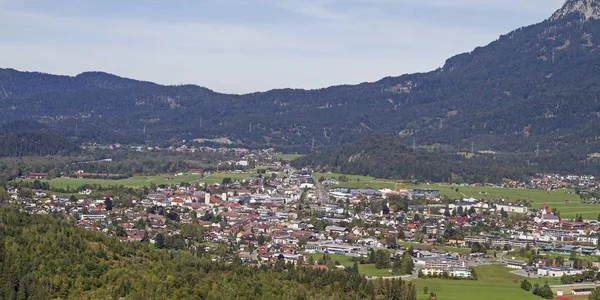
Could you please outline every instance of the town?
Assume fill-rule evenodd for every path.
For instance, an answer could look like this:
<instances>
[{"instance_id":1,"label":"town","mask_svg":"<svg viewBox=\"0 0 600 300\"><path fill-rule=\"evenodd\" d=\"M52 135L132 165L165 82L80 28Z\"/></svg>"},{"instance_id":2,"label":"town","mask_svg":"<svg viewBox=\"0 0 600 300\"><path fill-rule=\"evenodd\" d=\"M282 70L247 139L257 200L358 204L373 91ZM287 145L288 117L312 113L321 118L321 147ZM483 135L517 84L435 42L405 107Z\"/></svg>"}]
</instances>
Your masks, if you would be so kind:
<instances>
[{"instance_id":1,"label":"town","mask_svg":"<svg viewBox=\"0 0 600 300\"><path fill-rule=\"evenodd\" d=\"M318 174L310 170L295 170L284 160L277 160L275 153L238 149L240 160L219 162L234 168L220 174L222 181L209 183L201 180L215 174L215 170L192 169L187 172L165 176L171 183L152 184L136 189L121 187L102 188L102 184L86 184L79 187L77 193L69 196L53 193L48 185L48 173L32 173L24 176L7 190L12 201L31 214L61 215L87 230L104 232L124 242L149 243L160 249L182 249L211 254L214 260L229 262L236 260L250 266L273 265L279 260L320 269L357 268L369 278L448 278L477 279L473 267L483 265L497 265L512 269L523 278L552 278L564 283L595 282L600 260L589 258L600 257L598 242L600 222L583 218L563 219L557 209L530 199L522 199L512 202L502 198L485 199L488 193L480 192L481 198L449 199L431 184L429 188L402 188L397 183L382 189L350 189L342 187L347 175ZM553 174L541 174L527 182L507 182L502 185L474 184L470 186L494 189L555 190L577 191L582 203L595 203L598 184L592 176L564 176ZM77 171L69 176L73 178L88 178L98 183L108 176ZM455 184L450 187L457 192L468 185ZM180 178L198 178L193 182L181 182ZM591 286L576 293L592 292Z\"/></svg>"}]
</instances>

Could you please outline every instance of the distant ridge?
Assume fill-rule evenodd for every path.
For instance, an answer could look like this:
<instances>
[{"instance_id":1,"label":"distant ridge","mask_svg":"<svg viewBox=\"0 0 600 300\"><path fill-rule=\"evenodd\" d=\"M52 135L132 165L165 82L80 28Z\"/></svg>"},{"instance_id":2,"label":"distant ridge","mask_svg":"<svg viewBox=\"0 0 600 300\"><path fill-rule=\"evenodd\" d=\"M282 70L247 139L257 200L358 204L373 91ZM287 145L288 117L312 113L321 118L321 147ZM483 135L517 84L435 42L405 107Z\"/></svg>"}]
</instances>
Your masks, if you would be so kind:
<instances>
[{"instance_id":1,"label":"distant ridge","mask_svg":"<svg viewBox=\"0 0 600 300\"><path fill-rule=\"evenodd\" d=\"M267 146L293 152L305 152L353 143L374 133L398 136L405 144L414 141L422 145L440 145L457 149L469 147L474 144L481 149L533 153L539 144L547 151L575 151L580 154L595 152L600 144L600 22L597 18L599 0L570 0L550 18L537 24L520 28L501 36L490 44L450 58L438 69L427 73L409 74L356 85L342 85L315 90L281 89L244 95L221 94L199 86L165 86L123 78L100 72L86 72L74 77L0 69L0 124L23 120L39 122L76 141L140 143L167 143L226 137L251 146Z\"/></svg>"}]
</instances>

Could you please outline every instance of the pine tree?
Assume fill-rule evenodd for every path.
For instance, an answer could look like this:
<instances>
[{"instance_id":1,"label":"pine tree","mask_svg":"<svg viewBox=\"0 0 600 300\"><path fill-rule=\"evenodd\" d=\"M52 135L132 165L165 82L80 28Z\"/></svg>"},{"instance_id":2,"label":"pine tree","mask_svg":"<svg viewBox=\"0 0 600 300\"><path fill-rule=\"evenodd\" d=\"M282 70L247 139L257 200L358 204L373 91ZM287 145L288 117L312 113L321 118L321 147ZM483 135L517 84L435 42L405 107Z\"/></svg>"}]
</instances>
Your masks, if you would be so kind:
<instances>
[{"instance_id":1,"label":"pine tree","mask_svg":"<svg viewBox=\"0 0 600 300\"><path fill-rule=\"evenodd\" d=\"M401 261L402 259L400 255L396 255L394 258L394 262L392 268L392 270L393 274L397 275L401 274L402 271L401 266Z\"/></svg>"}]
</instances>

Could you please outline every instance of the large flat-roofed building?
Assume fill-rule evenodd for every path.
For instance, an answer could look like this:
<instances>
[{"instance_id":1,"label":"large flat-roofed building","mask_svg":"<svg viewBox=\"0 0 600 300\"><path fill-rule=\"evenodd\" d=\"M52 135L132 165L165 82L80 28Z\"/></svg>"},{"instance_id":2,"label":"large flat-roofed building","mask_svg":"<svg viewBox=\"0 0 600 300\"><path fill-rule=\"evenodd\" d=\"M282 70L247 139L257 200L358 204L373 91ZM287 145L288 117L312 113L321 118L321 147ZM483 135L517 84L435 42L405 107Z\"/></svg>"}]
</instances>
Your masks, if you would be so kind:
<instances>
[{"instance_id":1,"label":"large flat-roofed building","mask_svg":"<svg viewBox=\"0 0 600 300\"><path fill-rule=\"evenodd\" d=\"M425 269L430 269L448 271L452 268L463 268L467 266L464 261L459 259L443 256L435 256L433 257L422 257L416 259L416 265L421 266Z\"/></svg>"},{"instance_id":2,"label":"large flat-roofed building","mask_svg":"<svg viewBox=\"0 0 600 300\"><path fill-rule=\"evenodd\" d=\"M440 197L440 192L439 190L425 189L412 189L408 191L409 198L412 199L424 198L427 199L435 199Z\"/></svg>"},{"instance_id":3,"label":"large flat-roofed building","mask_svg":"<svg viewBox=\"0 0 600 300\"><path fill-rule=\"evenodd\" d=\"M579 274L583 273L583 270L579 270L566 267L539 267L537 273L539 276L554 277L561 277L564 275L572 275Z\"/></svg>"},{"instance_id":4,"label":"large flat-roofed building","mask_svg":"<svg viewBox=\"0 0 600 300\"><path fill-rule=\"evenodd\" d=\"M345 244L328 244L308 242L304 247L306 250L311 251L322 253L342 254L343 255L354 253L358 253L361 252L362 248L358 246L349 245Z\"/></svg>"}]
</instances>

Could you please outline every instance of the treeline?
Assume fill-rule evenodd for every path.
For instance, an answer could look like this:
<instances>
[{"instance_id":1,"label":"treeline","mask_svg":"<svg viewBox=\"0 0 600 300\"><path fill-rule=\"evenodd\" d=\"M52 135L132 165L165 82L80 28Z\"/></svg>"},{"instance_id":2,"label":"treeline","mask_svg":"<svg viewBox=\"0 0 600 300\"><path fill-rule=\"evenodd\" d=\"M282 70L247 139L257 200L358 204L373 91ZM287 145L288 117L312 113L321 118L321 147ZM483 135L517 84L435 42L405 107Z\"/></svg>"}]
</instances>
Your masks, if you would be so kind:
<instances>
[{"instance_id":1,"label":"treeline","mask_svg":"<svg viewBox=\"0 0 600 300\"><path fill-rule=\"evenodd\" d=\"M366 175L382 178L442 182L468 183L479 182L501 182L506 178L518 180L524 178L528 173L525 167L493 156L476 155L469 158L463 155L427 152L423 150L409 148L393 137L381 135L372 135L352 145L319 152L305 156L292 161L292 165L298 169L309 165L319 171L330 171L349 174Z\"/></svg>"},{"instance_id":2,"label":"treeline","mask_svg":"<svg viewBox=\"0 0 600 300\"><path fill-rule=\"evenodd\" d=\"M0 134L0 156L7 157L37 156L60 155L70 155L82 151L79 147L65 137L43 131L25 131L21 132L17 132Z\"/></svg>"},{"instance_id":3,"label":"treeline","mask_svg":"<svg viewBox=\"0 0 600 300\"><path fill-rule=\"evenodd\" d=\"M271 266L263 265L257 268L243 266L238 258L229 263L220 261L212 262L210 256L191 250L159 250L149 243L124 243L102 233L88 231L73 225L71 221L59 216L35 216L20 212L14 208L2 207L0 211L0 299L116 299L120 298L135 299L385 299L416 300L415 286L400 280L387 280L369 281L353 269L324 271L307 266L299 267L280 259Z\"/></svg>"},{"instance_id":4,"label":"treeline","mask_svg":"<svg viewBox=\"0 0 600 300\"><path fill-rule=\"evenodd\" d=\"M32 172L41 172L48 173L51 179L62 176L72 176L74 172L81 170L88 173L100 173L111 174L111 179L115 179L114 175L122 178L140 174L156 174L186 172L191 169L216 169L215 165L220 161L235 158L233 154L211 153L181 153L164 151L144 152L137 152L126 150L109 151L105 150L90 150L83 153L74 153L69 156L56 155L48 156L0 157L0 185L19 176L25 176ZM236 166L221 166L219 170L225 170ZM101 161L107 158L113 161Z\"/></svg>"}]
</instances>

